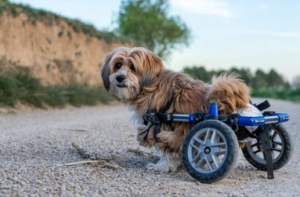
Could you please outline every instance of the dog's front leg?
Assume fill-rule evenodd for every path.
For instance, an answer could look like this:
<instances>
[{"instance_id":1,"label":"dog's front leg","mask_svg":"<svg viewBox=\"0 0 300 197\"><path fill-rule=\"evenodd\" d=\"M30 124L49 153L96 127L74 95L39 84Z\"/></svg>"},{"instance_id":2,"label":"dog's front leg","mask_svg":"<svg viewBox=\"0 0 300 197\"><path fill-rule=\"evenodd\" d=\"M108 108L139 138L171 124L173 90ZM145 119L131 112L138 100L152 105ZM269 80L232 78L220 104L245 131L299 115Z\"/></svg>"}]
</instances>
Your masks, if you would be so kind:
<instances>
[{"instance_id":1,"label":"dog's front leg","mask_svg":"<svg viewBox=\"0 0 300 197\"><path fill-rule=\"evenodd\" d=\"M178 153L171 152L167 152L163 153L159 160L156 164L150 163L146 166L147 170L151 170L163 172L175 172L181 164L181 158ZM154 127L150 128L149 132L147 133L143 133L143 132L149 125L148 126L144 125L141 118L136 118L135 121L135 127L136 127L138 131L137 140L138 141L140 146L149 147L155 146L156 150L159 151L159 147L157 143L157 140L154 135ZM158 138L168 143L174 141L174 132L167 131L161 130Z\"/></svg>"},{"instance_id":2,"label":"dog's front leg","mask_svg":"<svg viewBox=\"0 0 300 197\"><path fill-rule=\"evenodd\" d=\"M156 164L152 163L147 164L146 168L147 170L151 170L163 172L175 172L181 164L181 158L179 154L170 150L165 150L159 160ZM147 140L141 140L139 144L139 145L146 146L154 146L156 150L160 153L162 149L161 145L164 147L166 144L163 143L168 143L169 145L169 140L173 141L175 136L173 132L161 130L160 134L158 136L158 141L155 140L154 135L154 130L152 127L149 132Z\"/></svg>"}]
</instances>

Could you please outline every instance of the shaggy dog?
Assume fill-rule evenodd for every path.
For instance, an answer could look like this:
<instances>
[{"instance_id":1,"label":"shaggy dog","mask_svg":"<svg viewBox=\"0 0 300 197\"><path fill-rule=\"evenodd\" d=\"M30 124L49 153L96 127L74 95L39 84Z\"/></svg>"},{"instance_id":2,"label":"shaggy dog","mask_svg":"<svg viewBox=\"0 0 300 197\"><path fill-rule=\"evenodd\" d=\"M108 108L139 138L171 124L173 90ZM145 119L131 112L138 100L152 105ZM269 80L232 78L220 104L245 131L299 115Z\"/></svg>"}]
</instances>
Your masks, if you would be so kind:
<instances>
[{"instance_id":1,"label":"shaggy dog","mask_svg":"<svg viewBox=\"0 0 300 197\"><path fill-rule=\"evenodd\" d=\"M158 135L154 137L154 126L150 129L146 141L143 135L139 135L147 128L143 121L143 114L147 113L149 109L159 111L168 106L167 113L186 114L194 113L198 111L208 112L209 101L217 101L219 114L229 114L242 108L246 108L250 99L248 87L243 82L236 74L224 74L218 77L213 77L210 84L204 82L200 80L195 80L184 74L165 70L161 60L159 57L147 49L138 47L134 48L119 47L110 52L106 57L101 70L101 74L105 88L110 92L114 94L134 112L132 119L138 132L137 139L140 145L148 147L154 147L163 153L160 159L156 164L150 163L147 165L147 169L166 172L176 171L181 163L181 147L184 139L187 134L194 125L186 122L173 122L170 124L163 124Z\"/></svg>"}]
</instances>

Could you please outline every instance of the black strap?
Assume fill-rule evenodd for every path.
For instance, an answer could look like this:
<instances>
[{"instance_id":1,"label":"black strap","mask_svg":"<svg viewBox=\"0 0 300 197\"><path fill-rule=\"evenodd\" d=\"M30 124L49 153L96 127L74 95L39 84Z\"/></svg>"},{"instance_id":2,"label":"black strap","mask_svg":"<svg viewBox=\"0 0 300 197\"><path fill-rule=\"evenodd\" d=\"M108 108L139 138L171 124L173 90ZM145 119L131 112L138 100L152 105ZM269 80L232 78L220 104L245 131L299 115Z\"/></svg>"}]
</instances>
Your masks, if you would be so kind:
<instances>
[{"instance_id":1,"label":"black strap","mask_svg":"<svg viewBox=\"0 0 300 197\"><path fill-rule=\"evenodd\" d=\"M171 115L169 118L168 113L166 117L165 117L161 115L167 112L171 106L173 102L174 96L174 94L173 93L171 98L163 108L157 112L154 110L148 110L148 114L144 114L143 118L144 120L144 125L147 125L149 121L150 122L151 122L150 126L138 135L142 135L145 133L147 134L144 136L144 140L146 141L150 130L154 125L154 137L156 140L159 133L160 133L161 125L162 122L165 122L165 124L171 124L173 118L172 117ZM154 116L151 115L151 113L154 113ZM167 120L169 121L166 121Z\"/></svg>"},{"instance_id":2,"label":"black strap","mask_svg":"<svg viewBox=\"0 0 300 197\"><path fill-rule=\"evenodd\" d=\"M143 135L145 132L146 134L143 139L145 140L143 141L146 141L150 130L154 125L155 124L151 124L148 128L141 132L139 135Z\"/></svg>"},{"instance_id":3,"label":"black strap","mask_svg":"<svg viewBox=\"0 0 300 197\"><path fill-rule=\"evenodd\" d=\"M138 135L143 135L145 132L146 134L143 139L146 141L150 130L153 126L155 126L154 131L154 135L155 133L154 137L156 138L160 130L160 125L161 123L157 116L155 112L154 111L154 115L151 115L151 113L144 114L143 116L144 122L145 122L149 123L148 122L152 123L147 127L149 128L147 128Z\"/></svg>"},{"instance_id":4,"label":"black strap","mask_svg":"<svg viewBox=\"0 0 300 197\"><path fill-rule=\"evenodd\" d=\"M271 106L269 102L267 101L269 100L265 100L265 101L256 106L256 108L260 110L261 111L262 111L270 107Z\"/></svg>"}]
</instances>

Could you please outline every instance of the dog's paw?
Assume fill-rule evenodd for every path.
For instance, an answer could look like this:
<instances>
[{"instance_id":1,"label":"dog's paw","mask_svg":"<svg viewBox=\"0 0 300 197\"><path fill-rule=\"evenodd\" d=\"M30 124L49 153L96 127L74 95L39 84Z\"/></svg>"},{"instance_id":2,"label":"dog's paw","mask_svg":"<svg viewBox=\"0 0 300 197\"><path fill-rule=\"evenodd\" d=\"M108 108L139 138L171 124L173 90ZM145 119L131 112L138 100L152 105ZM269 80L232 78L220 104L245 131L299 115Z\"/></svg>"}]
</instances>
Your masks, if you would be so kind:
<instances>
[{"instance_id":1,"label":"dog's paw","mask_svg":"<svg viewBox=\"0 0 300 197\"><path fill-rule=\"evenodd\" d=\"M173 158L165 155L164 154L156 164L151 163L147 164L146 169L149 170L157 171L162 172L173 172L177 171L177 170L181 163L180 160L180 158Z\"/></svg>"},{"instance_id":2,"label":"dog's paw","mask_svg":"<svg viewBox=\"0 0 300 197\"><path fill-rule=\"evenodd\" d=\"M169 168L165 165L156 164L152 163L150 163L146 165L146 169L149 170L160 172L168 173L169 172Z\"/></svg>"}]
</instances>

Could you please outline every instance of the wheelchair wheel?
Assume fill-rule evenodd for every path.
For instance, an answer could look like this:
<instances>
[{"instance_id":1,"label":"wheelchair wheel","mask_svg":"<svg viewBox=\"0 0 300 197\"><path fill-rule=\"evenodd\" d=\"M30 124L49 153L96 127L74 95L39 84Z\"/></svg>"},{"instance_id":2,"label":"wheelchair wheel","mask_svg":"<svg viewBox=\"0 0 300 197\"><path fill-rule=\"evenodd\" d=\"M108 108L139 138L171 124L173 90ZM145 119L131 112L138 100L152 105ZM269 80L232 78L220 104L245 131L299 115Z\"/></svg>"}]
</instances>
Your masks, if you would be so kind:
<instances>
[{"instance_id":1,"label":"wheelchair wheel","mask_svg":"<svg viewBox=\"0 0 300 197\"><path fill-rule=\"evenodd\" d=\"M239 148L237 138L234 132L229 126L222 122L215 120L208 120L199 123L193 127L186 137L183 143L182 150L182 158L184 166L189 175L202 183L212 183L220 180L226 176L234 166L238 156Z\"/></svg>"},{"instance_id":2,"label":"wheelchair wheel","mask_svg":"<svg viewBox=\"0 0 300 197\"><path fill-rule=\"evenodd\" d=\"M279 124L278 125L270 127L270 140L272 151L273 170L277 170L281 168L288 163L292 156L294 146L291 138L283 125ZM259 170L264 171L268 170L267 169L266 162L263 155L262 148L261 144L256 140L258 139L253 139L252 141L248 142L246 146L242 149L243 154L247 161L253 166Z\"/></svg>"}]
</instances>

